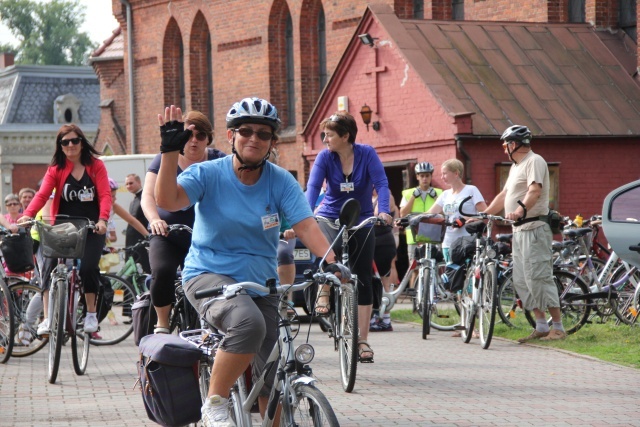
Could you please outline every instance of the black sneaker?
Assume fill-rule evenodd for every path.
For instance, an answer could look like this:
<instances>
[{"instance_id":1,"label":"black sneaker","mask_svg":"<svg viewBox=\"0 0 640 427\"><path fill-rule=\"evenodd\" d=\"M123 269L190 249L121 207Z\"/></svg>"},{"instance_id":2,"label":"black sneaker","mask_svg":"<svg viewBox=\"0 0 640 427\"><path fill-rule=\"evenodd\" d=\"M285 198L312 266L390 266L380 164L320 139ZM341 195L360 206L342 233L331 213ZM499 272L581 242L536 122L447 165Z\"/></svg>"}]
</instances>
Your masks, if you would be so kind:
<instances>
[{"instance_id":1,"label":"black sneaker","mask_svg":"<svg viewBox=\"0 0 640 427\"><path fill-rule=\"evenodd\" d=\"M385 323L384 321L380 321L370 326L369 331L372 332L389 332L393 331L393 328L391 323Z\"/></svg>"}]
</instances>

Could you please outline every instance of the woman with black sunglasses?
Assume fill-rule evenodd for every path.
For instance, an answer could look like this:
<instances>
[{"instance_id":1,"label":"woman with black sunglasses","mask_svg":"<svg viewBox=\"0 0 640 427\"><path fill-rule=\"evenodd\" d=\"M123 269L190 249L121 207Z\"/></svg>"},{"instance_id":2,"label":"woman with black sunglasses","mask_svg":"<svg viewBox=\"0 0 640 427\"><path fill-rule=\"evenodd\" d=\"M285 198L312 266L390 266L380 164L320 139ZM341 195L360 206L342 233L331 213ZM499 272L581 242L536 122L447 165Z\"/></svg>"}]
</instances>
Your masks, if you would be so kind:
<instances>
[{"instance_id":1,"label":"woman with black sunglasses","mask_svg":"<svg viewBox=\"0 0 640 427\"><path fill-rule=\"evenodd\" d=\"M319 221L320 228L331 243L339 231L331 226L339 216L341 208L348 199L355 198L360 202L361 208L359 222L374 215L372 195L374 187L378 193L377 216L390 226L393 220L390 214L388 181L382 164L374 148L363 144L356 144L357 125L353 117L345 111L340 111L321 122L322 139L327 148L319 153L314 162L308 182L306 196L309 205L313 208L324 182L326 182L326 195L316 214L320 218L325 218L329 221ZM351 265L347 267L358 276L359 361L372 364L374 353L367 341L373 301L372 280L372 266L375 244L375 235L370 227L364 227L353 234L355 241L349 245ZM319 288L318 301L315 309L316 315L323 316L329 314L329 286ZM341 243L339 240L333 250L341 254Z\"/></svg>"},{"instance_id":2,"label":"woman with black sunglasses","mask_svg":"<svg viewBox=\"0 0 640 427\"><path fill-rule=\"evenodd\" d=\"M175 293L174 283L178 266L182 266L191 244L191 234L186 231L175 231L168 235L168 225L181 224L193 227L195 216L194 208L170 212L157 206L154 191L162 158L160 152L152 161L146 174L144 187L141 199L141 206L144 213L149 222L149 228L152 235L149 247L149 261L151 269L152 278L150 286L151 300L158 316L158 320L154 330L155 333L169 333L169 317ZM216 149L207 147L213 142L213 127L205 115L198 111L189 111L183 117L185 124L194 126L191 136L178 156L177 176L190 166L205 161L224 157L225 153Z\"/></svg>"},{"instance_id":3,"label":"woman with black sunglasses","mask_svg":"<svg viewBox=\"0 0 640 427\"><path fill-rule=\"evenodd\" d=\"M52 221L60 214L75 217L84 217L96 223L96 230L87 235L85 250L80 267L80 275L87 305L87 314L84 325L84 331L88 333L96 332L98 327L95 301L100 279L98 266L105 240L105 235L112 202L106 167L97 157L100 153L89 143L81 129L76 124L66 124L61 127L56 138L56 148L50 165L42 181L42 185L18 222L31 220L53 194L50 212L43 215L44 220L50 217ZM41 277L45 278L42 282L43 291L44 313L48 313L48 279L57 259L46 258L43 264ZM49 335L49 320L45 319L38 327L38 336ZM57 222L66 222L58 218Z\"/></svg>"}]
</instances>

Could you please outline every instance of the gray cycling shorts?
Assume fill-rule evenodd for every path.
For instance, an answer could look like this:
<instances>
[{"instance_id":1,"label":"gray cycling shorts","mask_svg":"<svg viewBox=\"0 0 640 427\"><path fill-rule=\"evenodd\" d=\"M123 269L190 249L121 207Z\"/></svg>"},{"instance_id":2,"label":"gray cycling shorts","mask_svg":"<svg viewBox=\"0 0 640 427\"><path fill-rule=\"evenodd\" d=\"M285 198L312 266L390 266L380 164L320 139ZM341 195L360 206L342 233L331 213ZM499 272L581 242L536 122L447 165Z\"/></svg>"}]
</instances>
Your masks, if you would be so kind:
<instances>
[{"instance_id":1,"label":"gray cycling shorts","mask_svg":"<svg viewBox=\"0 0 640 427\"><path fill-rule=\"evenodd\" d=\"M260 374L278 338L277 297L271 296L253 298L248 295L239 295L227 300L216 300L205 306L205 303L211 298L195 299L195 293L199 290L237 283L237 281L227 276L208 273L198 276L184 283L184 291L189 301L196 309L209 323L225 335L221 343L220 348L229 353L242 354L257 354L252 363L252 372L255 378ZM275 373L273 368L260 394L265 396L269 392Z\"/></svg>"}]
</instances>

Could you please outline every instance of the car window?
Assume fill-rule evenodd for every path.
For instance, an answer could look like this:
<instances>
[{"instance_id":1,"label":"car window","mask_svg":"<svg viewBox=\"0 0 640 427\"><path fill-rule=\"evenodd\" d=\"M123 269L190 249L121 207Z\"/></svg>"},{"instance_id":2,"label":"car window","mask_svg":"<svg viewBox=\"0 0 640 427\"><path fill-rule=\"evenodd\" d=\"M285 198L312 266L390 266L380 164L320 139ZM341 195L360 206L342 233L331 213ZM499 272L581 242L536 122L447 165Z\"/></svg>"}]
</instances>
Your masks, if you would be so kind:
<instances>
[{"instance_id":1,"label":"car window","mask_svg":"<svg viewBox=\"0 0 640 427\"><path fill-rule=\"evenodd\" d=\"M638 222L640 219L640 187L635 187L619 195L611 202L610 209L610 213L609 217L612 222Z\"/></svg>"}]
</instances>

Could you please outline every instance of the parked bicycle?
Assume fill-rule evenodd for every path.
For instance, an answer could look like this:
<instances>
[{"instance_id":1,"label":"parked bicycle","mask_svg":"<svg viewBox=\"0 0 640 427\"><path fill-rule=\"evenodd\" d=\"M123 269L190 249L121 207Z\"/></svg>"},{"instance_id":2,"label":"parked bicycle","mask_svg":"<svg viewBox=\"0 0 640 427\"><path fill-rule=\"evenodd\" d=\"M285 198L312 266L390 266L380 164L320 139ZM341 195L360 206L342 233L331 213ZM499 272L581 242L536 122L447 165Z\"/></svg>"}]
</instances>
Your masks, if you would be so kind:
<instances>
[{"instance_id":1,"label":"parked bicycle","mask_svg":"<svg viewBox=\"0 0 640 427\"><path fill-rule=\"evenodd\" d=\"M245 427L252 426L251 409L257 401L260 392L271 369L276 369L275 380L270 393L266 412L261 426L272 426L280 407L280 425L293 426L339 426L338 420L327 398L315 385L317 381L313 376L309 363L314 359L314 349L307 341L294 349L295 334L293 335L287 313L288 304L285 297L295 291L304 290L313 283L320 284L329 283L337 289L341 286L341 281L335 275L327 273L315 273L312 280L298 284L277 286L275 280L263 286L256 283L246 282L223 286L222 289L213 289L196 292L196 298L205 298L222 294L218 298L230 299L241 293L252 291L263 294L280 295L278 306L279 319L278 324L279 338L273 348L262 372L258 378L249 379L244 375L240 376L230 391L229 397L230 415L237 427ZM201 395L203 400L207 397L210 377L216 351L222 336L213 332L213 327L202 320L204 328L180 332L180 337L193 344L203 352L199 370Z\"/></svg>"},{"instance_id":2,"label":"parked bicycle","mask_svg":"<svg viewBox=\"0 0 640 427\"><path fill-rule=\"evenodd\" d=\"M37 335L37 326L44 318L41 289L36 282L27 280L22 276L9 276L5 279L8 286L13 306L15 331L13 347L11 354L12 357L25 357L34 354L47 345L48 341L48 337L41 337Z\"/></svg>"},{"instance_id":3,"label":"parked bicycle","mask_svg":"<svg viewBox=\"0 0 640 427\"><path fill-rule=\"evenodd\" d=\"M470 234L475 235L476 249L473 258L467 268L467 272L461 295L462 313L461 317L464 328L461 335L462 341L469 344L474 332L476 317L479 323L479 339L483 349L488 349L492 339L497 309L497 261L498 255L492 236L493 224L498 221L510 224L514 222L500 216L490 215L485 213L471 214L463 212L461 207L472 197L468 197L460 205L459 211L461 215L470 219L478 219L482 221L468 222L464 227ZM526 216L526 208L519 202L525 210L524 218Z\"/></svg>"}]
</instances>

